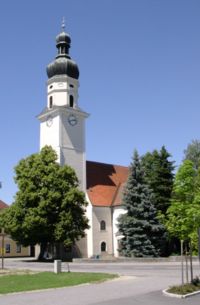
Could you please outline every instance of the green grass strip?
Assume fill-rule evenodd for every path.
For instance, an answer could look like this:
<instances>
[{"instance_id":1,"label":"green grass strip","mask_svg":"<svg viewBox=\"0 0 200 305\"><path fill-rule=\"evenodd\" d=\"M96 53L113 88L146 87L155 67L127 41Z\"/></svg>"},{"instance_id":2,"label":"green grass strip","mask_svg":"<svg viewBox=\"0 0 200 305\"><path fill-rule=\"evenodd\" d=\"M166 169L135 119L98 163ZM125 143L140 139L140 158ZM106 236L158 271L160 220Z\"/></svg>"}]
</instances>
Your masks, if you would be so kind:
<instances>
[{"instance_id":1,"label":"green grass strip","mask_svg":"<svg viewBox=\"0 0 200 305\"><path fill-rule=\"evenodd\" d=\"M30 291L32 290L45 289L63 287L72 286L87 283L91 283L104 281L110 279L117 277L118 276L113 274L99 273L81 273L77 272L73 273L64 272L57 274L52 273L54 272L41 272L41 273L17 275L4 275L0 277L0 294L10 293L15 292Z\"/></svg>"},{"instance_id":2,"label":"green grass strip","mask_svg":"<svg viewBox=\"0 0 200 305\"><path fill-rule=\"evenodd\" d=\"M178 294L183 295L194 292L199 291L200 291L200 285L194 285L190 283L191 284L186 284L178 286L174 286L169 288L168 291L170 293Z\"/></svg>"}]
</instances>

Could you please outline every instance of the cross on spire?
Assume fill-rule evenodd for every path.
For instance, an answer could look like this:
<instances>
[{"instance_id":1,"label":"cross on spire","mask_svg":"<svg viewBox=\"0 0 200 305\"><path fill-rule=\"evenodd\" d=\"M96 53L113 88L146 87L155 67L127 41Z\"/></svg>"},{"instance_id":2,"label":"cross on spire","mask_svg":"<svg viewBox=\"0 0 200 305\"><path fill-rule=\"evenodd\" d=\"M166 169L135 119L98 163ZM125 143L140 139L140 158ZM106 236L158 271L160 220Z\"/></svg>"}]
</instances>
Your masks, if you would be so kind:
<instances>
[{"instance_id":1,"label":"cross on spire","mask_svg":"<svg viewBox=\"0 0 200 305\"><path fill-rule=\"evenodd\" d=\"M63 17L62 21L62 25L61 26L63 31L65 31L65 17Z\"/></svg>"}]
</instances>

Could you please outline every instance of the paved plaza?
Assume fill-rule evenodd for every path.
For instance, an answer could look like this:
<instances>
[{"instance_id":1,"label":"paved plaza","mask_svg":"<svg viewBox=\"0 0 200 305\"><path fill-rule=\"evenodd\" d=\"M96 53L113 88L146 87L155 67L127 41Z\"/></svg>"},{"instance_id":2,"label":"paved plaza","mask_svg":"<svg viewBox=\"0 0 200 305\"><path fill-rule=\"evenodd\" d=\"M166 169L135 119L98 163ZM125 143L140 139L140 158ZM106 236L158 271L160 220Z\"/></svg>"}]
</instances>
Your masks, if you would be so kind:
<instances>
[{"instance_id":1,"label":"paved plaza","mask_svg":"<svg viewBox=\"0 0 200 305\"><path fill-rule=\"evenodd\" d=\"M70 271L101 272L119 273L121 278L106 282L97 284L89 284L72 287L30 292L5 295L0 295L0 305L23 305L27 304L48 305L121 305L177 305L181 304L200 305L200 295L195 296L185 299L170 298L163 295L162 290L173 284L179 284L181 276L180 267L180 263L174 262L160 262L142 263L134 262L112 263L91 262L93 263L69 263ZM38 263L26 260L5 259L5 267L10 268L17 268L37 270L53 270L53 263ZM194 266L195 271L195 275L199 274L199 266L196 262ZM67 272L68 268L66 263L62 263L63 270Z\"/></svg>"}]
</instances>

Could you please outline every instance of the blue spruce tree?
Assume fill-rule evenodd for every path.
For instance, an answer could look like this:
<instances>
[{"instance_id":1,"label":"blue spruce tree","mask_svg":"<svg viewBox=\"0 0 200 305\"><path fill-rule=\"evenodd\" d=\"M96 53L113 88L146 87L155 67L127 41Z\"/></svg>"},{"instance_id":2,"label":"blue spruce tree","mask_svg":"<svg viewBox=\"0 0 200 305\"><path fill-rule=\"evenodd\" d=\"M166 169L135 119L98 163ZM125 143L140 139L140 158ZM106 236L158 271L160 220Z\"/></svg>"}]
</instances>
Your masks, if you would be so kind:
<instances>
[{"instance_id":1,"label":"blue spruce tree","mask_svg":"<svg viewBox=\"0 0 200 305\"><path fill-rule=\"evenodd\" d=\"M118 227L120 233L123 237L120 242L120 249L121 255L131 257L159 256L161 251L161 238L163 237L164 227L159 222L157 218L157 211L154 205L154 198L153 194L145 180L142 165L138 154L136 150L133 156L133 160L129 169L129 175L123 197L123 204L126 210L126 213L120 216Z\"/></svg>"}]
</instances>

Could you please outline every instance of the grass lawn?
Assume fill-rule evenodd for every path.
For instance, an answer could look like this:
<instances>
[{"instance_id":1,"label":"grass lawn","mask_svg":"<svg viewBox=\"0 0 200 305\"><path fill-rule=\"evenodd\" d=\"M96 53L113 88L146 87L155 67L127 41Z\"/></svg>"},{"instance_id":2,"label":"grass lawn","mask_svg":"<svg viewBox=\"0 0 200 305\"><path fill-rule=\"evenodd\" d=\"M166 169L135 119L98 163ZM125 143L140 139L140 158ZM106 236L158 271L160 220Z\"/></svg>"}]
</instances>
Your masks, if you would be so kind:
<instances>
[{"instance_id":1,"label":"grass lawn","mask_svg":"<svg viewBox=\"0 0 200 305\"><path fill-rule=\"evenodd\" d=\"M191 283L187 284L185 284L183 285L170 287L167 292L177 294L183 295L198 291L200 291L200 284L195 285Z\"/></svg>"},{"instance_id":2,"label":"grass lawn","mask_svg":"<svg viewBox=\"0 0 200 305\"><path fill-rule=\"evenodd\" d=\"M25 274L20 274L4 275L0 276L0 294L15 292L43 289L62 287L72 286L87 283L91 283L104 281L108 279L112 279L118 276L114 274L98 273L79 273L77 272L73 273L69 272L64 272L57 274L50 272L39 272L41 273Z\"/></svg>"}]
</instances>

